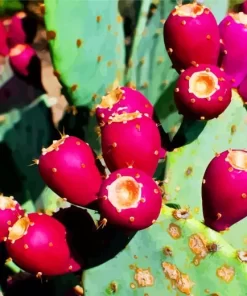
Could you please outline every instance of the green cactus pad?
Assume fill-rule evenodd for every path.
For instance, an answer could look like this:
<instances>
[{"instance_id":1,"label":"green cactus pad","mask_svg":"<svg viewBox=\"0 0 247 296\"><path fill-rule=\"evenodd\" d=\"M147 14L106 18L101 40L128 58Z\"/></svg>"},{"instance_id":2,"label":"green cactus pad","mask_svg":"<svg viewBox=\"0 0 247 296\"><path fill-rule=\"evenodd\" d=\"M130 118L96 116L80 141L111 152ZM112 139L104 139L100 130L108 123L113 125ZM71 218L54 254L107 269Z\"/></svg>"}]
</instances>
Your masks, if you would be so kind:
<instances>
[{"instance_id":1,"label":"green cactus pad","mask_svg":"<svg viewBox=\"0 0 247 296\"><path fill-rule=\"evenodd\" d=\"M154 225L147 229L139 232L134 236L126 248L113 259L99 266L86 270L83 275L83 283L85 292L85 296L104 295L134 296L153 295L236 295L242 296L246 295L247 265L239 259L244 259L244 253L239 253L232 247L222 239L221 235L211 230L190 216L187 211L174 210L164 206L159 220ZM178 219L181 217L187 217L187 219Z\"/></svg>"},{"instance_id":2,"label":"green cactus pad","mask_svg":"<svg viewBox=\"0 0 247 296\"><path fill-rule=\"evenodd\" d=\"M173 140L175 147L178 146L175 150L167 154L166 173L165 172L164 186L167 200L173 203L177 203L183 206L189 206L196 216L197 219L203 220L202 208L201 189L204 173L210 161L215 155L228 149L243 149L247 148L246 138L242 136L247 132L247 113L242 101L236 91L233 91L233 97L230 105L223 114L220 115L218 119L211 120L206 123L203 122L185 121L176 135ZM247 247L247 219L245 219L230 228L230 230L223 233L225 239L237 248Z\"/></svg>"},{"instance_id":3,"label":"green cactus pad","mask_svg":"<svg viewBox=\"0 0 247 296\"><path fill-rule=\"evenodd\" d=\"M92 1L88 0L80 1L74 1L68 5L68 0L51 1L47 0L45 3L45 17L47 32L47 36L51 46L52 56L54 65L59 78L64 85L74 105L79 106L87 106L91 104L96 95L101 96L105 94L105 91L113 85L114 81L121 83L123 76L125 51L124 50L123 28L122 19L118 12L118 5L117 1L105 0L107 1Z\"/></svg>"},{"instance_id":4,"label":"green cactus pad","mask_svg":"<svg viewBox=\"0 0 247 296\"><path fill-rule=\"evenodd\" d=\"M78 115L86 119L75 123L77 131L82 130L79 136L83 137L98 153L100 145L95 132L96 124L96 119L89 116L99 99L109 90L123 82L125 53L122 18L118 12L118 2L110 0L98 1L87 0L79 1L74 1L68 5L68 0L51 1L45 0L45 17L47 32L47 36L50 43L53 63L58 77L64 87L63 91L70 104L78 107ZM70 125L74 123L73 118L70 118Z\"/></svg>"},{"instance_id":5,"label":"green cactus pad","mask_svg":"<svg viewBox=\"0 0 247 296\"><path fill-rule=\"evenodd\" d=\"M5 16L5 15L10 13L11 14L18 11L23 9L23 3L21 1L17 0L1 0L0 3L0 16Z\"/></svg>"}]
</instances>

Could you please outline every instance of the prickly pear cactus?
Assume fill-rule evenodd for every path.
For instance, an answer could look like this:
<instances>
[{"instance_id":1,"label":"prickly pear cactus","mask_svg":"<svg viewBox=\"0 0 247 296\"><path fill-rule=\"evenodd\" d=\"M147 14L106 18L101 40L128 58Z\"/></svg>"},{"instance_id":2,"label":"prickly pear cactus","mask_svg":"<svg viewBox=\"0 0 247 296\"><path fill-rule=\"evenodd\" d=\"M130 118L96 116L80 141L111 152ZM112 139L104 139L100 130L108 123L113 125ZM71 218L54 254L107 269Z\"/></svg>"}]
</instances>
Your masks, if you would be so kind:
<instances>
[{"instance_id":1,"label":"prickly pear cactus","mask_svg":"<svg viewBox=\"0 0 247 296\"><path fill-rule=\"evenodd\" d=\"M240 261L244 253L238 252L231 246L224 241L221 236L208 228L190 216L189 212L185 210L174 210L164 206L159 221L147 231L140 231L134 236L124 250L113 259L100 266L88 270L84 273L83 282L86 296L93 296L99 293L102 295L161 295L165 294L170 295L229 295L232 293L238 295L246 295L246 282L247 273L246 264ZM94 284L97 278L97 285Z\"/></svg>"},{"instance_id":2,"label":"prickly pear cactus","mask_svg":"<svg viewBox=\"0 0 247 296\"><path fill-rule=\"evenodd\" d=\"M50 43L56 74L64 86L64 90L67 98L71 100L71 104L77 107L79 111L84 107L84 113L88 119L85 127L86 139L97 150L98 143L96 140L94 129L96 125L94 118L89 118L91 110L98 99L114 86L119 85L123 82L125 53L124 42L122 18L118 12L118 2L109 0L105 1L75 1L72 5L68 5L66 0L60 1L45 1L45 16L47 31L47 36ZM67 21L61 22L62 19ZM81 128L83 129L83 123Z\"/></svg>"},{"instance_id":3,"label":"prickly pear cactus","mask_svg":"<svg viewBox=\"0 0 247 296\"><path fill-rule=\"evenodd\" d=\"M0 15L4 15L3 16L7 13L12 13L23 9L23 3L21 1L17 0L7 1L9 0L1 0L0 5Z\"/></svg>"},{"instance_id":4,"label":"prickly pear cactus","mask_svg":"<svg viewBox=\"0 0 247 296\"><path fill-rule=\"evenodd\" d=\"M188 120L179 115L173 102L173 94L176 81L178 77L164 48L163 33L163 23L178 1L142 1L130 59L127 64L127 76L123 76L123 56L115 51L117 45L124 52L122 25L117 10L117 4L109 1L100 2L88 1L76 2L68 7L65 0L54 2L46 0L45 17L56 73L64 86L64 90L73 104L90 108L93 104L92 100L103 94L107 88L124 82L135 86L145 94L154 105L160 122L170 139L163 182L165 191L164 200L173 207L182 208L182 210L173 210L164 205L159 220L151 227L127 238L128 244L115 258L109 260L110 248L107 254L108 260L87 268L82 277L85 295L112 295L159 295L163 294L178 295L246 295L245 283L247 275L245 253L244 227L247 222L243 220L235 225L227 232L223 234L217 233L202 224L201 197L201 188L203 175L208 164L215 154L230 148L246 148L245 140L243 136L246 130L246 111L238 94L234 90L231 104L219 118L206 123ZM211 9L219 22L227 13L228 1L202 1ZM87 127L87 139L90 143L95 136L92 132L91 123ZM112 68L107 63L111 57L121 61ZM92 5L93 16L86 14ZM126 238L127 234L119 233L121 237ZM115 34L108 33L114 28ZM80 13L80 18L73 17ZM150 12L151 3L153 7ZM107 267L109 272L105 273Z\"/></svg>"},{"instance_id":5,"label":"prickly pear cactus","mask_svg":"<svg viewBox=\"0 0 247 296\"><path fill-rule=\"evenodd\" d=\"M38 198L46 188L38 173L30 166L34 157L39 154L41 148L49 143L53 139L56 134L53 125L50 111L47 105L48 102L47 97L42 91L33 87L20 78L14 75L7 61L1 75L0 102L0 156L2 165L5 169L1 171L0 191L7 195L13 195L29 211L35 210L35 202L42 204L42 199ZM20 101L20 91L22 95Z\"/></svg>"}]
</instances>

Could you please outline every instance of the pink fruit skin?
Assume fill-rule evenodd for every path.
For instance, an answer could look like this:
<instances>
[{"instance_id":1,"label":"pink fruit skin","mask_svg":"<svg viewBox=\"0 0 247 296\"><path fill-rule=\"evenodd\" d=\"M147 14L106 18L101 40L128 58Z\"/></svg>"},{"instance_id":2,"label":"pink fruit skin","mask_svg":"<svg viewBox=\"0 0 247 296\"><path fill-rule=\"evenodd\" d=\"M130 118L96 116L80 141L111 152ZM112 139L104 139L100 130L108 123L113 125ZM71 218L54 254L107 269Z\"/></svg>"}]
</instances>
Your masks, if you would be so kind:
<instances>
[{"instance_id":1,"label":"pink fruit skin","mask_svg":"<svg viewBox=\"0 0 247 296\"><path fill-rule=\"evenodd\" d=\"M205 182L202 186L202 192L203 212L206 225L211 228L217 231L223 231L247 216L247 199L244 198L247 192L247 172L233 168L233 170L229 169L232 166L225 160L228 154L228 151L223 151L220 155L215 157L209 164L205 172L204 178ZM220 213L220 217L216 215Z\"/></svg>"},{"instance_id":2,"label":"pink fruit skin","mask_svg":"<svg viewBox=\"0 0 247 296\"><path fill-rule=\"evenodd\" d=\"M247 1L246 0L242 3L241 7L241 11L245 13L246 15L247 13Z\"/></svg>"},{"instance_id":3,"label":"pink fruit skin","mask_svg":"<svg viewBox=\"0 0 247 296\"><path fill-rule=\"evenodd\" d=\"M54 218L44 214L32 213L27 216L34 224L28 227L27 232L24 236L14 241L14 243L8 239L6 245L8 253L15 263L23 269L31 273L36 273L41 272L43 275L52 276L64 274L71 271L70 266L71 261L70 252L66 240L66 230L63 225Z\"/></svg>"},{"instance_id":4,"label":"pink fruit skin","mask_svg":"<svg viewBox=\"0 0 247 296\"><path fill-rule=\"evenodd\" d=\"M2 22L0 20L0 55L4 56L4 57L8 55L9 51L9 49L7 43L7 33L4 26Z\"/></svg>"},{"instance_id":5,"label":"pink fruit skin","mask_svg":"<svg viewBox=\"0 0 247 296\"><path fill-rule=\"evenodd\" d=\"M141 113L146 114L151 117L153 116L153 111L154 109L152 105L149 101L142 93L137 90L127 87L120 87L122 88L120 89L124 91L124 98L115 104L114 104L112 108L104 108L96 107L96 116L99 123L101 122L106 123L108 122L110 117L115 114L130 113L138 111Z\"/></svg>"},{"instance_id":6,"label":"pink fruit skin","mask_svg":"<svg viewBox=\"0 0 247 296\"><path fill-rule=\"evenodd\" d=\"M231 101L232 92L231 91L231 84L224 72L220 70L217 66L209 65L202 64L197 67L191 67L184 71L180 76L177 82L174 94L174 98L178 111L186 117L193 119L200 119L203 117L207 120L212 119L217 117L227 108ZM204 71L208 69L219 78L218 81L220 88L212 95L210 100L207 100L207 98L198 98L193 94L189 92L189 80L186 79L187 76L191 77L195 72ZM192 99L196 100L192 103Z\"/></svg>"},{"instance_id":7,"label":"pink fruit skin","mask_svg":"<svg viewBox=\"0 0 247 296\"><path fill-rule=\"evenodd\" d=\"M153 120L143 115L142 117L127 121L126 123L120 122L115 122L107 125L102 129L101 138L103 157L108 168L112 172L116 170L130 166L140 169L147 173L148 175L153 176L158 165L159 157L159 152L161 148L161 141L158 128ZM117 147L114 147L115 143Z\"/></svg>"},{"instance_id":8,"label":"pink fruit skin","mask_svg":"<svg viewBox=\"0 0 247 296\"><path fill-rule=\"evenodd\" d=\"M242 24L236 22L230 14L223 19L219 25L220 35L223 42L221 46L221 54L222 52L221 58L220 65L232 81L232 87L238 87L243 80L247 74L247 28ZM226 54L223 53L226 49Z\"/></svg>"},{"instance_id":9,"label":"pink fruit skin","mask_svg":"<svg viewBox=\"0 0 247 296\"><path fill-rule=\"evenodd\" d=\"M14 70L18 72L20 74L24 76L28 76L29 75L28 71L28 67L32 59L32 58L36 56L36 53L34 49L30 46L26 44L25 43L25 48L19 55L11 56L11 55L9 56L10 62Z\"/></svg>"},{"instance_id":10,"label":"pink fruit skin","mask_svg":"<svg viewBox=\"0 0 247 296\"><path fill-rule=\"evenodd\" d=\"M239 95L241 96L243 101L246 103L247 103L247 76L241 83L238 88Z\"/></svg>"},{"instance_id":11,"label":"pink fruit skin","mask_svg":"<svg viewBox=\"0 0 247 296\"><path fill-rule=\"evenodd\" d=\"M15 201L13 201L17 204L11 209L1 209L0 207L0 244L4 239L4 238L8 236L8 228L12 226L18 219L19 218L24 215L24 211L19 204ZM1 195L0 198L1 200Z\"/></svg>"},{"instance_id":12,"label":"pink fruit skin","mask_svg":"<svg viewBox=\"0 0 247 296\"><path fill-rule=\"evenodd\" d=\"M26 34L24 30L23 31L22 20L23 18L18 17L18 14L12 17L11 22L8 28L8 42L10 47L12 47L18 44L24 44L26 41Z\"/></svg>"},{"instance_id":13,"label":"pink fruit skin","mask_svg":"<svg viewBox=\"0 0 247 296\"><path fill-rule=\"evenodd\" d=\"M200 64L211 64L215 65L217 64L220 47L220 39L219 32L216 20L213 14L206 7L203 13L195 17L196 18L175 15L171 12L164 24L164 31L163 29L165 47L168 52L174 68L179 72L183 69L185 69L191 66L193 62ZM169 53L169 49L173 49L171 53Z\"/></svg>"},{"instance_id":14,"label":"pink fruit skin","mask_svg":"<svg viewBox=\"0 0 247 296\"><path fill-rule=\"evenodd\" d=\"M100 192L99 199L99 205L101 217L107 219L108 222L122 228L132 230L139 230L144 229L152 225L159 215L161 209L162 203L162 197L161 192L158 186L153 179L142 171L138 169L132 168L125 168L111 173L107 179L103 181ZM134 178L138 183L143 184L142 191L142 196L145 200L145 202L140 202L136 208L131 208L122 210L119 213L114 206L108 199L104 199L106 195L108 198L108 191L107 187L111 185L119 176L130 176ZM134 217L134 221L130 223L130 217Z\"/></svg>"},{"instance_id":15,"label":"pink fruit skin","mask_svg":"<svg viewBox=\"0 0 247 296\"><path fill-rule=\"evenodd\" d=\"M47 185L49 187L56 193L63 198L65 198L70 202L82 206L86 206L96 201L100 186L102 182L102 178L95 164L95 160L90 146L77 137L70 136L64 139L64 143L60 145L58 151L52 151L40 156L39 161L39 170L42 178Z\"/></svg>"}]
</instances>

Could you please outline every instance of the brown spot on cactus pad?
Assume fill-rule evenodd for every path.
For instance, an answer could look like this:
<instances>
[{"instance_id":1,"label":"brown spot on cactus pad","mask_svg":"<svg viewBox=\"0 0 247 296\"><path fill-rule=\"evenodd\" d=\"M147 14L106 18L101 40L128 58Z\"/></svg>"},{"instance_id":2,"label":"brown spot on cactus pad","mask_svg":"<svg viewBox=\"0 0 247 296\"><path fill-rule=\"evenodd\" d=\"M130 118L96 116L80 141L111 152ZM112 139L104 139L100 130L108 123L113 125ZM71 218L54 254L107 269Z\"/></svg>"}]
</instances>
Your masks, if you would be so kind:
<instances>
[{"instance_id":1,"label":"brown spot on cactus pad","mask_svg":"<svg viewBox=\"0 0 247 296\"><path fill-rule=\"evenodd\" d=\"M207 245L203 237L199 234L193 234L189 239L189 247L193 253L201 258L205 258L207 256L208 252Z\"/></svg>"},{"instance_id":2,"label":"brown spot on cactus pad","mask_svg":"<svg viewBox=\"0 0 247 296\"><path fill-rule=\"evenodd\" d=\"M77 39L76 42L77 47L80 48L82 44L82 40L81 39Z\"/></svg>"},{"instance_id":3,"label":"brown spot on cactus pad","mask_svg":"<svg viewBox=\"0 0 247 296\"><path fill-rule=\"evenodd\" d=\"M186 176L188 176L192 175L193 171L193 168L192 167L188 167L185 173Z\"/></svg>"},{"instance_id":4,"label":"brown spot on cactus pad","mask_svg":"<svg viewBox=\"0 0 247 296\"><path fill-rule=\"evenodd\" d=\"M231 128L231 135L235 134L236 132L236 125L232 125Z\"/></svg>"},{"instance_id":5,"label":"brown spot on cactus pad","mask_svg":"<svg viewBox=\"0 0 247 296\"><path fill-rule=\"evenodd\" d=\"M75 84L71 86L71 90L72 92L77 91L75 90L79 87L77 86L79 85Z\"/></svg>"},{"instance_id":6,"label":"brown spot on cactus pad","mask_svg":"<svg viewBox=\"0 0 247 296\"><path fill-rule=\"evenodd\" d=\"M150 269L147 269L137 268L135 274L134 278L138 285L138 287L150 287L154 285L154 278L152 274L151 273Z\"/></svg>"},{"instance_id":7,"label":"brown spot on cactus pad","mask_svg":"<svg viewBox=\"0 0 247 296\"><path fill-rule=\"evenodd\" d=\"M56 38L56 32L51 30L46 32L47 38L48 41L53 40Z\"/></svg>"},{"instance_id":8,"label":"brown spot on cactus pad","mask_svg":"<svg viewBox=\"0 0 247 296\"><path fill-rule=\"evenodd\" d=\"M222 265L224 266L220 267L216 270L216 274L219 278L228 283L234 278L235 274L235 269L233 267L226 265Z\"/></svg>"},{"instance_id":9,"label":"brown spot on cactus pad","mask_svg":"<svg viewBox=\"0 0 247 296\"><path fill-rule=\"evenodd\" d=\"M241 259L241 261L246 263L247 261L247 252L245 251L239 251L238 250L237 255L239 259L240 261Z\"/></svg>"},{"instance_id":10,"label":"brown spot on cactus pad","mask_svg":"<svg viewBox=\"0 0 247 296\"><path fill-rule=\"evenodd\" d=\"M166 262L163 262L162 265L164 273L167 279L169 279L173 288L177 288L180 292L185 294L187 295L191 295L191 290L194 285L189 276L189 275L182 273L176 266L176 265Z\"/></svg>"},{"instance_id":11,"label":"brown spot on cactus pad","mask_svg":"<svg viewBox=\"0 0 247 296\"><path fill-rule=\"evenodd\" d=\"M179 210L174 210L172 214L174 218L178 220L183 219L188 219L190 215L188 210L186 209L177 209Z\"/></svg>"},{"instance_id":12,"label":"brown spot on cactus pad","mask_svg":"<svg viewBox=\"0 0 247 296\"><path fill-rule=\"evenodd\" d=\"M172 250L169 246L165 246L163 249L163 254L166 256L170 256L171 257L173 255Z\"/></svg>"},{"instance_id":13,"label":"brown spot on cactus pad","mask_svg":"<svg viewBox=\"0 0 247 296\"><path fill-rule=\"evenodd\" d=\"M181 229L178 225L174 223L170 223L167 232L168 230L168 234L174 239L179 239L181 237L182 233L181 234Z\"/></svg>"}]
</instances>

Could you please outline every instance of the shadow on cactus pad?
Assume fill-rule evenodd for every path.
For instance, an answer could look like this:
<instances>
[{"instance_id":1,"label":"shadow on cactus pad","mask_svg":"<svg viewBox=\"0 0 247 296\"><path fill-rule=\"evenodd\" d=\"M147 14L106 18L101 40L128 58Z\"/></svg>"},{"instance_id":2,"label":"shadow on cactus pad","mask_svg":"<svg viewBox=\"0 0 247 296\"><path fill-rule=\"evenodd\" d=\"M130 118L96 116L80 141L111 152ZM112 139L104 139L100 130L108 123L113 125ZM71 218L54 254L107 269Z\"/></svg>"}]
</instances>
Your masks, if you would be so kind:
<instances>
[{"instance_id":1,"label":"shadow on cactus pad","mask_svg":"<svg viewBox=\"0 0 247 296\"><path fill-rule=\"evenodd\" d=\"M120 230L108 225L103 228L97 228L90 214L84 209L74 206L62 209L52 215L58 220L65 225L68 231L68 240L73 254L76 260L81 263L83 262L83 268L86 269L94 267L102 264L113 258L126 247L135 234L126 234Z\"/></svg>"},{"instance_id":2,"label":"shadow on cactus pad","mask_svg":"<svg viewBox=\"0 0 247 296\"><path fill-rule=\"evenodd\" d=\"M18 296L16 295L34 296L32 295L41 296L45 295L48 296L65 296L73 287L79 283L79 281L76 276L72 274L53 278L49 279L40 279L35 276L25 272L21 272L12 276L8 279L6 288L4 290L4 296Z\"/></svg>"}]
</instances>

